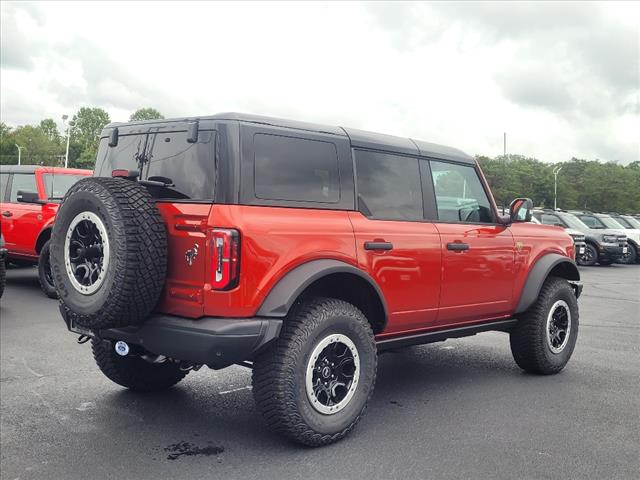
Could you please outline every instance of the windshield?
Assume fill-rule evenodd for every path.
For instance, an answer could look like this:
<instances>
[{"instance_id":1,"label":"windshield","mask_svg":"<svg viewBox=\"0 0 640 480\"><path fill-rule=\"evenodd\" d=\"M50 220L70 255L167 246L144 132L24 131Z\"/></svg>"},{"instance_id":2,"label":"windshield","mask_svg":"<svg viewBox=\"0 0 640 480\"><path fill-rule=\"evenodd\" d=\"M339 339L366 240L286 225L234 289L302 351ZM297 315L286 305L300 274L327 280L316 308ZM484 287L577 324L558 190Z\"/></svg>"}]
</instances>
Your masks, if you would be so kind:
<instances>
[{"instance_id":1,"label":"windshield","mask_svg":"<svg viewBox=\"0 0 640 480\"><path fill-rule=\"evenodd\" d=\"M140 180L152 180L168 182L167 186L153 186L148 189L154 198L209 200L214 198L215 165L214 163L216 131L199 131L197 142L191 143L187 141L187 131L179 132L162 132L145 134L121 135L116 146L110 148L107 137L101 140L96 163L96 176L111 176L111 172L116 169L135 170L140 171Z\"/></svg>"},{"instance_id":2,"label":"windshield","mask_svg":"<svg viewBox=\"0 0 640 480\"><path fill-rule=\"evenodd\" d=\"M62 199L72 185L73 185L82 178L87 178L83 175L57 174L43 174L42 176L45 187L45 192L48 199Z\"/></svg>"},{"instance_id":3,"label":"windshield","mask_svg":"<svg viewBox=\"0 0 640 480\"><path fill-rule=\"evenodd\" d=\"M630 228L635 229L640 229L640 221L634 218L629 216L624 216L626 217L621 218L628 223L630 226Z\"/></svg>"},{"instance_id":4,"label":"windshield","mask_svg":"<svg viewBox=\"0 0 640 480\"><path fill-rule=\"evenodd\" d=\"M626 229L623 225L613 218L608 216L602 216L598 218L604 223L606 227L613 229Z\"/></svg>"},{"instance_id":5,"label":"windshield","mask_svg":"<svg viewBox=\"0 0 640 480\"><path fill-rule=\"evenodd\" d=\"M562 218L567 225L572 228L583 231L589 229L589 227L577 217L572 214L567 214L562 215Z\"/></svg>"}]
</instances>

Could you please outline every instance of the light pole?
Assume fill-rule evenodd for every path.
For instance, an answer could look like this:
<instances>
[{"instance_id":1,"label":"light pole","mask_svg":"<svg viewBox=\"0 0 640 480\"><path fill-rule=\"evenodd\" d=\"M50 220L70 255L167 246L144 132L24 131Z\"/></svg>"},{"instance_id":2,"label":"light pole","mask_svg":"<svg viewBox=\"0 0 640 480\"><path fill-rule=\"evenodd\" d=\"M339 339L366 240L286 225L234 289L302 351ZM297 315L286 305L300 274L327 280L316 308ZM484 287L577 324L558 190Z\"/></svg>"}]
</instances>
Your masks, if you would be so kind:
<instances>
[{"instance_id":1,"label":"light pole","mask_svg":"<svg viewBox=\"0 0 640 480\"><path fill-rule=\"evenodd\" d=\"M18 165L21 165L21 148L17 143L15 144L18 150Z\"/></svg>"},{"instance_id":2,"label":"light pole","mask_svg":"<svg viewBox=\"0 0 640 480\"><path fill-rule=\"evenodd\" d=\"M554 210L558 209L557 208L557 179L558 175L562 168L562 166L557 166L553 169L554 181Z\"/></svg>"},{"instance_id":3,"label":"light pole","mask_svg":"<svg viewBox=\"0 0 640 480\"><path fill-rule=\"evenodd\" d=\"M70 128L69 124L67 124L68 115L64 114L66 115L62 115L63 125L66 124L66 143L65 164L65 168L69 167L68 166L69 147L70 137L70 132L69 128Z\"/></svg>"}]
</instances>

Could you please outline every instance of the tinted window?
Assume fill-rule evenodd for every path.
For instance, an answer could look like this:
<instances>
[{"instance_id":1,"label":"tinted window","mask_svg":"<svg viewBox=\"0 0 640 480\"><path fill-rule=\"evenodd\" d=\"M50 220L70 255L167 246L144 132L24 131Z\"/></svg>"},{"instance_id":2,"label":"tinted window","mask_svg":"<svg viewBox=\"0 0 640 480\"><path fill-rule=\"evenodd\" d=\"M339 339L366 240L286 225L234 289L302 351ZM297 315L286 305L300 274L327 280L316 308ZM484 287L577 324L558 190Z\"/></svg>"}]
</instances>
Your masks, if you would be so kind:
<instances>
[{"instance_id":1,"label":"tinted window","mask_svg":"<svg viewBox=\"0 0 640 480\"><path fill-rule=\"evenodd\" d=\"M255 167L254 185L256 197L261 199L332 203L336 203L340 200L337 150L334 143L305 139L264 134L254 135Z\"/></svg>"},{"instance_id":2,"label":"tinted window","mask_svg":"<svg viewBox=\"0 0 640 480\"><path fill-rule=\"evenodd\" d=\"M489 200L480 180L477 172L474 167L435 161L430 161L437 203L439 220L450 222L473 223L492 223L494 219Z\"/></svg>"},{"instance_id":3,"label":"tinted window","mask_svg":"<svg viewBox=\"0 0 640 480\"><path fill-rule=\"evenodd\" d=\"M399 220L420 220L424 218L422 192L418 160L419 159L388 154L360 151L356 151L356 173L358 196L358 209L367 216L380 219Z\"/></svg>"},{"instance_id":4,"label":"tinted window","mask_svg":"<svg viewBox=\"0 0 640 480\"><path fill-rule=\"evenodd\" d=\"M0 173L0 202L4 202L5 200L5 194L6 192L9 175L8 173Z\"/></svg>"},{"instance_id":5,"label":"tinted window","mask_svg":"<svg viewBox=\"0 0 640 480\"><path fill-rule=\"evenodd\" d=\"M42 176L45 188L47 198L52 198L61 199L67 192L71 186L84 177L79 175L59 174L43 174Z\"/></svg>"},{"instance_id":6,"label":"tinted window","mask_svg":"<svg viewBox=\"0 0 640 480\"><path fill-rule=\"evenodd\" d=\"M156 133L120 136L116 147L109 147L107 139L102 139L98 155L96 176L110 176L114 169L140 170L142 179L154 179L151 177L164 177L176 186L170 187L151 187L150 191L155 198L168 198L206 200L214 198L215 172L215 131L199 131L197 143L187 143L187 132Z\"/></svg>"},{"instance_id":7,"label":"tinted window","mask_svg":"<svg viewBox=\"0 0 640 480\"><path fill-rule=\"evenodd\" d=\"M548 214L543 214L541 218L541 222L544 224L549 225L556 225L558 224L563 225L563 222L557 216Z\"/></svg>"},{"instance_id":8,"label":"tinted window","mask_svg":"<svg viewBox=\"0 0 640 480\"><path fill-rule=\"evenodd\" d=\"M593 229L603 229L605 228L604 224L601 223L600 220L595 217L586 215L578 215L579 218L589 227Z\"/></svg>"},{"instance_id":9,"label":"tinted window","mask_svg":"<svg viewBox=\"0 0 640 480\"><path fill-rule=\"evenodd\" d=\"M37 193L37 188L34 174L14 174L11 186L10 202L17 202L17 191L29 192L33 192Z\"/></svg>"}]
</instances>

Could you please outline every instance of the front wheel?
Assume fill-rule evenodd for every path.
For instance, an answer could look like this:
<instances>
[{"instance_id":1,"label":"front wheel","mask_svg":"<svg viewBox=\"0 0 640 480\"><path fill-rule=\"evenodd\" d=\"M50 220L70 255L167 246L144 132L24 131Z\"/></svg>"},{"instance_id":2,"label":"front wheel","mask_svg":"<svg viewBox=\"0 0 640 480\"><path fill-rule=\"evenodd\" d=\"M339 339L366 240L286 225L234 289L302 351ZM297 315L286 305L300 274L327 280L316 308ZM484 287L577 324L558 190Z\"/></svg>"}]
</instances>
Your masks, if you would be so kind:
<instances>
[{"instance_id":1,"label":"front wheel","mask_svg":"<svg viewBox=\"0 0 640 480\"><path fill-rule=\"evenodd\" d=\"M548 375L557 373L563 369L571 357L577 340L579 321L579 313L577 301L573 289L566 279L555 277L549 277L544 284L535 303L520 317L518 322L510 334L510 345L515 362L524 370L531 373Z\"/></svg>"},{"instance_id":2,"label":"front wheel","mask_svg":"<svg viewBox=\"0 0 640 480\"><path fill-rule=\"evenodd\" d=\"M633 244L629 243L627 249L627 253L622 256L619 263L626 264L635 264L638 258L637 257L637 249Z\"/></svg>"},{"instance_id":3,"label":"front wheel","mask_svg":"<svg viewBox=\"0 0 640 480\"><path fill-rule=\"evenodd\" d=\"M592 266L596 264L598 260L598 253L596 247L590 244L586 244L585 253L577 259L577 263L582 266Z\"/></svg>"},{"instance_id":4,"label":"front wheel","mask_svg":"<svg viewBox=\"0 0 640 480\"><path fill-rule=\"evenodd\" d=\"M38 273L40 285L43 292L50 298L57 299L58 297L53 280L50 259L50 241L47 241L42 248L40 254L38 265Z\"/></svg>"},{"instance_id":5,"label":"front wheel","mask_svg":"<svg viewBox=\"0 0 640 480\"><path fill-rule=\"evenodd\" d=\"M348 303L337 299L317 298L296 305L285 320L280 337L254 362L253 377L253 390L256 403L271 428L296 442L311 446L325 445L340 440L350 433L359 420L373 391L377 366L377 352L371 327L360 310Z\"/></svg>"}]
</instances>

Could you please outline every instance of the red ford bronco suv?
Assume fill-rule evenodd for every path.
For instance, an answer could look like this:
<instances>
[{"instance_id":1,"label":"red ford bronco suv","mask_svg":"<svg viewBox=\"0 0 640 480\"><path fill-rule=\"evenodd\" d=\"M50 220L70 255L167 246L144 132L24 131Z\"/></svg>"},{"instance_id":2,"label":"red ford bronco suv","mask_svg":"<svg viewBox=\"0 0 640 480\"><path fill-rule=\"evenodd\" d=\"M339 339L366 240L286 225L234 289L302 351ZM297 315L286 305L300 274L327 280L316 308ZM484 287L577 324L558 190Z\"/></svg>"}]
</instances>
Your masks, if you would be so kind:
<instances>
[{"instance_id":1,"label":"red ford bronco suv","mask_svg":"<svg viewBox=\"0 0 640 480\"><path fill-rule=\"evenodd\" d=\"M237 363L253 369L253 398L272 429L306 445L325 445L345 437L356 425L374 389L378 352L397 347L445 340L491 330L508 332L514 359L523 370L540 374L558 373L568 361L577 342L579 281L571 237L558 227L530 224L532 201L515 199L507 216L499 216L484 176L474 159L455 149L420 141L343 128L238 114L221 114L199 118L110 124L102 131L94 177L79 181L66 194L53 230L51 252L52 269L66 327L91 343L97 366L113 382L140 392L168 388L204 365L217 370Z\"/></svg>"},{"instance_id":2,"label":"red ford bronco suv","mask_svg":"<svg viewBox=\"0 0 640 480\"><path fill-rule=\"evenodd\" d=\"M3 165L0 170L0 226L6 245L8 261L38 265L40 285L45 294L54 299L57 295L53 285L49 263L49 239L60 201L71 185L80 179L93 173L89 170L34 166L36 165L8 166Z\"/></svg>"}]
</instances>

